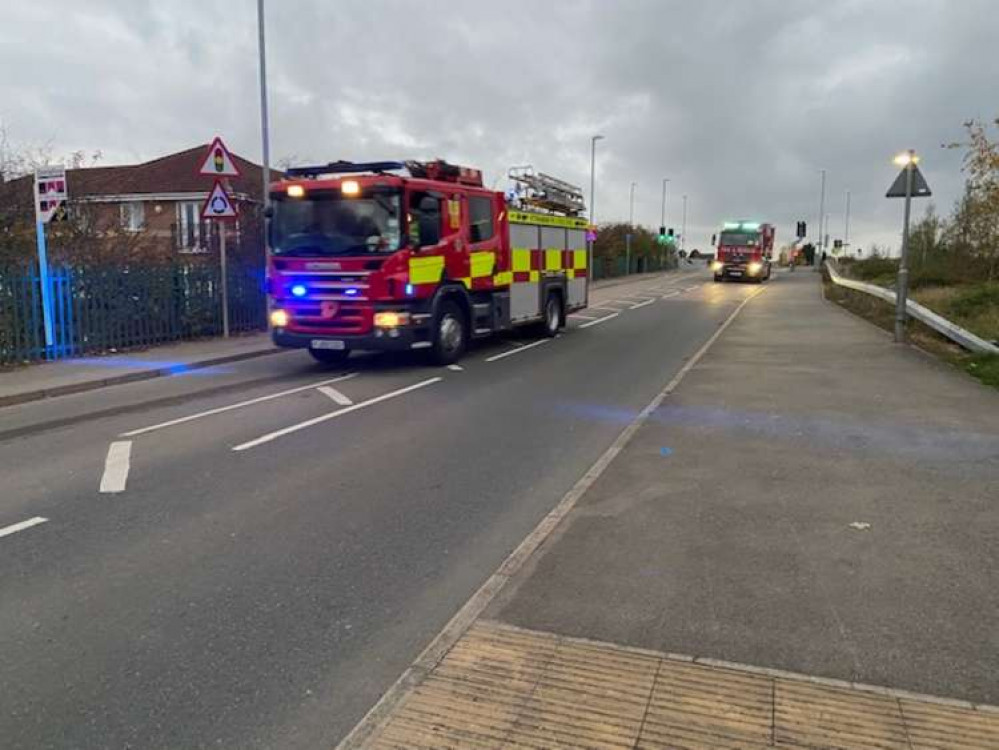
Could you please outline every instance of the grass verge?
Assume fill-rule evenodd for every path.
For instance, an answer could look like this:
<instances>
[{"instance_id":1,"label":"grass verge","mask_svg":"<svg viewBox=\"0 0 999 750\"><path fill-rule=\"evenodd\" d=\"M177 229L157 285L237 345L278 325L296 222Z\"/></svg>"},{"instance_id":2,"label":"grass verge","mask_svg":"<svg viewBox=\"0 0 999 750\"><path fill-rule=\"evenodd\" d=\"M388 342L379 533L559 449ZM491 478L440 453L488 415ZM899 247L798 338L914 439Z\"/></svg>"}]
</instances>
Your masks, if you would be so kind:
<instances>
[{"instance_id":1,"label":"grass verge","mask_svg":"<svg viewBox=\"0 0 999 750\"><path fill-rule=\"evenodd\" d=\"M983 354L971 354L923 324L910 318L908 322L908 332L911 343L965 371L985 384L999 389L999 355ZM829 279L824 278L825 298L890 332L894 330L894 308L891 304L870 295L833 284Z\"/></svg>"}]
</instances>

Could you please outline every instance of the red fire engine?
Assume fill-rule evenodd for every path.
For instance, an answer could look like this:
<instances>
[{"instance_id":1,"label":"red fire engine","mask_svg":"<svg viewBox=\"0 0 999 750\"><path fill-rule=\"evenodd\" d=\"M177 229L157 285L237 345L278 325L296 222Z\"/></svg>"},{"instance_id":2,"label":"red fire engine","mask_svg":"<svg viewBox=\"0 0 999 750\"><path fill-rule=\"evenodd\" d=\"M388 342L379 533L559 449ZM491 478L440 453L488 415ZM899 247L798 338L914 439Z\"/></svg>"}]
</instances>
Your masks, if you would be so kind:
<instances>
[{"instance_id":1,"label":"red fire engine","mask_svg":"<svg viewBox=\"0 0 999 750\"><path fill-rule=\"evenodd\" d=\"M503 193L484 188L480 171L437 162L334 163L289 169L284 180L273 184L270 189L268 290L272 301L271 323L273 339L278 346L305 348L320 362L342 363L352 350L428 350L438 364L458 361L470 340L521 326L532 326L542 335L555 336L568 313L586 306L588 287L586 228L580 189L525 167L510 171L516 187L509 205Z\"/></svg>"},{"instance_id":2,"label":"red fire engine","mask_svg":"<svg viewBox=\"0 0 999 750\"><path fill-rule=\"evenodd\" d=\"M759 283L770 278L772 270L771 266L775 234L774 225L751 221L725 222L719 235L715 260L711 263L715 282L720 282L727 278L748 279Z\"/></svg>"}]
</instances>

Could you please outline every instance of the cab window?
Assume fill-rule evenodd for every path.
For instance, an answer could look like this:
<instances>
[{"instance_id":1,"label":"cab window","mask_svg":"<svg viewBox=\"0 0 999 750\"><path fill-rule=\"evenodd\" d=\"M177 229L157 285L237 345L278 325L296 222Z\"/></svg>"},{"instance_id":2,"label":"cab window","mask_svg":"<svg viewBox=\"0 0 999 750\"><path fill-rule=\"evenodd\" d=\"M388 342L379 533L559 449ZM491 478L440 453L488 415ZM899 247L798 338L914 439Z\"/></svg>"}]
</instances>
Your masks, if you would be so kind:
<instances>
[{"instance_id":1,"label":"cab window","mask_svg":"<svg viewBox=\"0 0 999 750\"><path fill-rule=\"evenodd\" d=\"M493 201L491 197L471 196L468 201L469 207L469 238L471 243L479 243L490 239L494 236Z\"/></svg>"}]
</instances>

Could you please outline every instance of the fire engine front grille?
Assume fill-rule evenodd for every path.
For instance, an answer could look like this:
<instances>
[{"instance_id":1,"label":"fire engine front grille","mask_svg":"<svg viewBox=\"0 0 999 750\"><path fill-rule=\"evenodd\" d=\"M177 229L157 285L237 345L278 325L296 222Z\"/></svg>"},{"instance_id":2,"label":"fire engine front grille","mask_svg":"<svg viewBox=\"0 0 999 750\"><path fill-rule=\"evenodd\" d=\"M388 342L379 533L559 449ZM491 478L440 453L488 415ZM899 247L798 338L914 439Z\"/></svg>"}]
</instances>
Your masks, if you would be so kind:
<instances>
[{"instance_id":1,"label":"fire engine front grille","mask_svg":"<svg viewBox=\"0 0 999 750\"><path fill-rule=\"evenodd\" d=\"M332 316L324 314L323 302L311 300L290 304L285 307L290 316L288 331L329 335L341 335L361 334L370 331L372 324L372 311L362 305L347 303L339 303L335 312Z\"/></svg>"}]
</instances>

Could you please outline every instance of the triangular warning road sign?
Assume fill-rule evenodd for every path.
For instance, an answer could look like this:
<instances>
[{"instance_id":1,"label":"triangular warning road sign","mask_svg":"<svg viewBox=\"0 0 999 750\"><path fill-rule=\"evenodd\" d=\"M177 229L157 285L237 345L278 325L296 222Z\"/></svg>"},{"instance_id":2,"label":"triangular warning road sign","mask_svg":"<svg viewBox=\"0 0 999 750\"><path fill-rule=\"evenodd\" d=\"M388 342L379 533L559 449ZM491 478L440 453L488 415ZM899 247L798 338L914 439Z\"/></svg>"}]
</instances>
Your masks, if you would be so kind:
<instances>
[{"instance_id":1,"label":"triangular warning road sign","mask_svg":"<svg viewBox=\"0 0 999 750\"><path fill-rule=\"evenodd\" d=\"M924 177L916 165L913 165L912 186L911 197L928 197L932 195L931 191ZM892 198L906 198L906 169L904 167L887 192L885 197Z\"/></svg>"},{"instance_id":2,"label":"triangular warning road sign","mask_svg":"<svg viewBox=\"0 0 999 750\"><path fill-rule=\"evenodd\" d=\"M233 159L220 137L216 137L211 144L199 170L199 174L214 176L240 176L240 172Z\"/></svg>"},{"instance_id":3,"label":"triangular warning road sign","mask_svg":"<svg viewBox=\"0 0 999 750\"><path fill-rule=\"evenodd\" d=\"M237 217L237 211L228 194L227 194L220 181L217 180L212 189L202 208L201 215L203 219L231 219Z\"/></svg>"}]
</instances>

